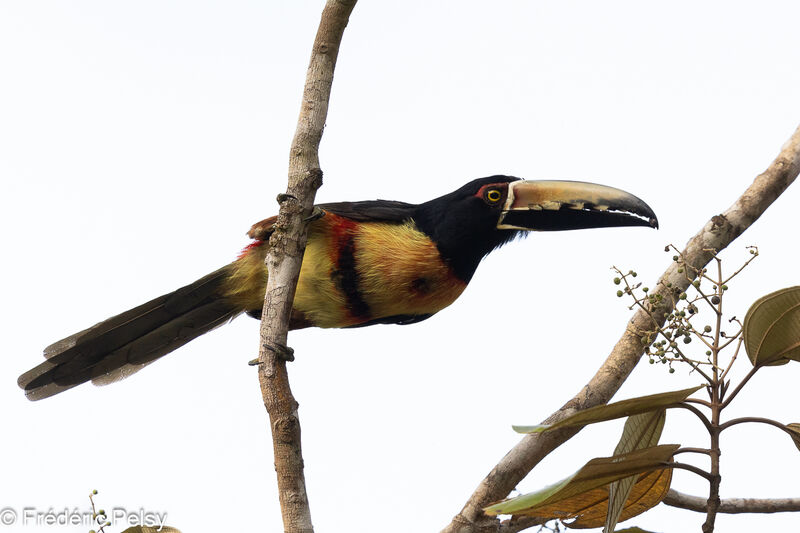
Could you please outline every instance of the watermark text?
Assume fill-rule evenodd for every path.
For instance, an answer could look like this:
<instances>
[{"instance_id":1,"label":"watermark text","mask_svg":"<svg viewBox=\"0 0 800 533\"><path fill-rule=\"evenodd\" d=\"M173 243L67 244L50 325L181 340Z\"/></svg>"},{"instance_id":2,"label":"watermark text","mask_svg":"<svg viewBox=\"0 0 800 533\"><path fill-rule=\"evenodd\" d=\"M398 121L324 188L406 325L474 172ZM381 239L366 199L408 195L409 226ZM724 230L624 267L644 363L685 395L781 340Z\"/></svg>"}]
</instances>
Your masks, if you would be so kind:
<instances>
[{"instance_id":1,"label":"watermark text","mask_svg":"<svg viewBox=\"0 0 800 533\"><path fill-rule=\"evenodd\" d=\"M143 508L132 510L120 507L116 507L98 516L90 510L75 508L56 509L52 507L46 510L39 509L35 507L25 507L20 509L5 507L0 510L0 531L6 526L81 526L92 528L108 521L109 526L122 526L127 527L140 526L151 527L161 531L165 524L167 517L167 513L148 511Z\"/></svg>"}]
</instances>

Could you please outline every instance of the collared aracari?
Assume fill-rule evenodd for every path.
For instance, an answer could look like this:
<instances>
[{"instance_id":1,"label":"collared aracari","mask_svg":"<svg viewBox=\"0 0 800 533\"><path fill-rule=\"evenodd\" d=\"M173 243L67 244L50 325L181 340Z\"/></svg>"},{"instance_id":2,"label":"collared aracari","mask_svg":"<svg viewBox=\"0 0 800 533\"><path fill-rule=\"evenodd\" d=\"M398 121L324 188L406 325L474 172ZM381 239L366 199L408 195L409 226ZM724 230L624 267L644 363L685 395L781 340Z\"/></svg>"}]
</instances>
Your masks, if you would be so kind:
<instances>
[{"instance_id":1,"label":"collared aracari","mask_svg":"<svg viewBox=\"0 0 800 533\"><path fill-rule=\"evenodd\" d=\"M524 181L514 177L497 175L472 181L453 192L421 204L382 200L321 204L316 211L320 216L309 223L307 244L293 304L290 329L310 327L341 328L383 324L409 324L425 320L452 303L466 287L483 257L527 230L546 231L621 226L657 226L656 215L641 199L618 189L588 183L565 181ZM43 350L46 361L21 375L18 383L30 400L43 399L88 381L103 385L121 379L206 332L243 313L260 318L267 277L265 262L268 241L276 216L254 224L248 234L254 240L235 261L189 285L106 320L55 343Z\"/></svg>"}]
</instances>

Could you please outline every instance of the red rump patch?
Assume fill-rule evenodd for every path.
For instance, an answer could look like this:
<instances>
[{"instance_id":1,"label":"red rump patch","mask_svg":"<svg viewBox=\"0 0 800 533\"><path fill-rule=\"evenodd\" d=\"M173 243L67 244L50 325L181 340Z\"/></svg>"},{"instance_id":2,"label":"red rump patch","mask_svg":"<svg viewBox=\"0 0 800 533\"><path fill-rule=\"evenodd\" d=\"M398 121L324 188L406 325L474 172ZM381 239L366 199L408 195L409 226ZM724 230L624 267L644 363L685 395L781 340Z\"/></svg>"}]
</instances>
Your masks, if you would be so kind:
<instances>
[{"instance_id":1,"label":"red rump patch","mask_svg":"<svg viewBox=\"0 0 800 533\"><path fill-rule=\"evenodd\" d=\"M253 250L260 247L268 241L262 240L255 240L249 244L244 248L242 250L237 257L237 259L241 259L247 255Z\"/></svg>"},{"instance_id":2,"label":"red rump patch","mask_svg":"<svg viewBox=\"0 0 800 533\"><path fill-rule=\"evenodd\" d=\"M337 287L345 298L345 308L353 323L363 323L371 318L370 308L360 291L360 278L356 263L356 246L355 239L358 232L357 227L360 223L344 217L329 214L322 220L327 220L331 242L329 253L334 269L331 273L331 277Z\"/></svg>"},{"instance_id":3,"label":"red rump patch","mask_svg":"<svg viewBox=\"0 0 800 533\"><path fill-rule=\"evenodd\" d=\"M331 213L326 213L326 215L322 220L328 222L331 238L331 259L334 264L338 264L341 251L344 247L352 246L352 239L356 232L357 222Z\"/></svg>"}]
</instances>

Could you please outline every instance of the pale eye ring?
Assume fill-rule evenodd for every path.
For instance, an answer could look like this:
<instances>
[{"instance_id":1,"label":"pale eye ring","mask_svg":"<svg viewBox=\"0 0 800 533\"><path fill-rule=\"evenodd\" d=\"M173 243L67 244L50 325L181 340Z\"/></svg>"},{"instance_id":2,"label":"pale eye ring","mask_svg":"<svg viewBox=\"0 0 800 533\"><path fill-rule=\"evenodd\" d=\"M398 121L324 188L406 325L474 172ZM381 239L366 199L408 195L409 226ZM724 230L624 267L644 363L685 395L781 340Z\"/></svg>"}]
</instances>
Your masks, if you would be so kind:
<instances>
[{"instance_id":1,"label":"pale eye ring","mask_svg":"<svg viewBox=\"0 0 800 533\"><path fill-rule=\"evenodd\" d=\"M496 189L491 189L486 192L486 199L488 202L493 204L499 202L502 196L501 192Z\"/></svg>"}]
</instances>

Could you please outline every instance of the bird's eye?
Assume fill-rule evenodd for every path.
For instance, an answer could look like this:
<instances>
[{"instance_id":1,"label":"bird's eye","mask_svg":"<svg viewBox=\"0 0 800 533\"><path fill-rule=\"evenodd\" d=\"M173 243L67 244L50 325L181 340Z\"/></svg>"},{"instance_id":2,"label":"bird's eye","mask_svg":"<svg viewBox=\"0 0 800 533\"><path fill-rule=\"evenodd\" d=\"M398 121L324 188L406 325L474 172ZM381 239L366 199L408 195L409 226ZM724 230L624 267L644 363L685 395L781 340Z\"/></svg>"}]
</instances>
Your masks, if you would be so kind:
<instances>
[{"instance_id":1,"label":"bird's eye","mask_svg":"<svg viewBox=\"0 0 800 533\"><path fill-rule=\"evenodd\" d=\"M486 200L491 204L497 203L501 199L502 195L500 191L496 189L491 189L486 192Z\"/></svg>"}]
</instances>

